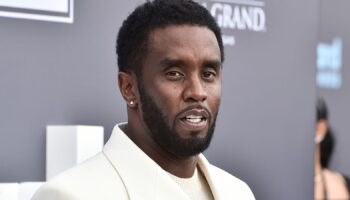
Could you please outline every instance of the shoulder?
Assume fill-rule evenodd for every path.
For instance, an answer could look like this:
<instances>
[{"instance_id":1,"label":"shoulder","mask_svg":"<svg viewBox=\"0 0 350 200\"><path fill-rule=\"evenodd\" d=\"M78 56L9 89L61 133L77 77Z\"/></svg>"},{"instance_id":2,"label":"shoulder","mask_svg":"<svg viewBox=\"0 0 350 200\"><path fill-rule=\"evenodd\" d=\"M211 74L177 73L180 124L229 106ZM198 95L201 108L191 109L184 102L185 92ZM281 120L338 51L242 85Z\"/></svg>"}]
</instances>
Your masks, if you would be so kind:
<instances>
[{"instance_id":1,"label":"shoulder","mask_svg":"<svg viewBox=\"0 0 350 200\"><path fill-rule=\"evenodd\" d=\"M323 171L325 178L329 180L332 184L346 184L346 182L343 176L338 172L327 169L324 169Z\"/></svg>"},{"instance_id":2,"label":"shoulder","mask_svg":"<svg viewBox=\"0 0 350 200\"><path fill-rule=\"evenodd\" d=\"M215 173L216 178L220 179L223 184L228 185L232 187L239 188L240 190L247 191L251 192L251 191L248 185L243 181L229 173L224 170L217 167L213 165L211 165L211 169L213 173Z\"/></svg>"},{"instance_id":3,"label":"shoulder","mask_svg":"<svg viewBox=\"0 0 350 200\"><path fill-rule=\"evenodd\" d=\"M347 186L346 179L339 173L335 171L327 170L329 169L324 169L323 171L326 184L329 191L329 196L334 198L331 199L349 199L349 195Z\"/></svg>"},{"instance_id":4,"label":"shoulder","mask_svg":"<svg viewBox=\"0 0 350 200\"><path fill-rule=\"evenodd\" d=\"M237 199L254 200L255 198L250 188L245 182L225 171L211 164L210 168L211 172L215 178L216 179L215 183L216 185L215 187L220 189L220 193L221 193L225 194L222 196L226 197L230 196L231 197L235 197L235 199Z\"/></svg>"},{"instance_id":5,"label":"shoulder","mask_svg":"<svg viewBox=\"0 0 350 200\"><path fill-rule=\"evenodd\" d=\"M345 179L346 185L349 195L350 195L350 180L348 176L343 174L343 178Z\"/></svg>"},{"instance_id":6,"label":"shoulder","mask_svg":"<svg viewBox=\"0 0 350 200\"><path fill-rule=\"evenodd\" d=\"M249 186L244 182L238 178L223 170L210 163L203 154L200 153L198 163L200 168L204 174L213 192L221 199L229 199L252 200L256 200Z\"/></svg>"},{"instance_id":7,"label":"shoulder","mask_svg":"<svg viewBox=\"0 0 350 200\"><path fill-rule=\"evenodd\" d=\"M70 169L55 177L46 183L37 191L32 200L42 200L46 199L55 200L73 200L82 199L86 200L93 199L124 199L122 197L127 195L125 188L122 181L117 172L102 153L100 153L94 157L71 169Z\"/></svg>"}]
</instances>

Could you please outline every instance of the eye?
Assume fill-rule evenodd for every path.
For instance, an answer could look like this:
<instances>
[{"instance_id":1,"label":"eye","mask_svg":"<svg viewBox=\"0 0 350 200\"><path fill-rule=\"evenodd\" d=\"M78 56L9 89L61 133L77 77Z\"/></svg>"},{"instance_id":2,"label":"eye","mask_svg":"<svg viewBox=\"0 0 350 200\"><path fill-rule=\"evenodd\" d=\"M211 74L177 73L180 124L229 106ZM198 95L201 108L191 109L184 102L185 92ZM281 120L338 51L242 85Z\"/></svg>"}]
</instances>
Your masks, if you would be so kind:
<instances>
[{"instance_id":1,"label":"eye","mask_svg":"<svg viewBox=\"0 0 350 200\"><path fill-rule=\"evenodd\" d=\"M217 75L217 73L213 70L205 70L203 73L203 78L206 80L211 81L215 79Z\"/></svg>"},{"instance_id":2,"label":"eye","mask_svg":"<svg viewBox=\"0 0 350 200\"><path fill-rule=\"evenodd\" d=\"M181 72L175 71L169 71L165 73L166 77L171 80L179 80L183 78L184 76Z\"/></svg>"}]
</instances>

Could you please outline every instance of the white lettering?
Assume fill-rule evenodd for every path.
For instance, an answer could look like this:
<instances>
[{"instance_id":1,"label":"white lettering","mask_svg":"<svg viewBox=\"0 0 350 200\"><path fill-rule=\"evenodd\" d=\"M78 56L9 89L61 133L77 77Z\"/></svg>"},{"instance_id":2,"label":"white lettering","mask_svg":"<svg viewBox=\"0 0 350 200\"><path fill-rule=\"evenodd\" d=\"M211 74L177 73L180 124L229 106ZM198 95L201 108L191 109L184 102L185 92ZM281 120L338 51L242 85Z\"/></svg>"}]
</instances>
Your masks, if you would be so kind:
<instances>
[{"instance_id":1,"label":"white lettering","mask_svg":"<svg viewBox=\"0 0 350 200\"><path fill-rule=\"evenodd\" d=\"M257 7L254 9L253 20L255 22L253 26L253 30L258 31L265 31L266 18L265 13L260 7Z\"/></svg>"},{"instance_id":2,"label":"white lettering","mask_svg":"<svg viewBox=\"0 0 350 200\"><path fill-rule=\"evenodd\" d=\"M235 37L233 36L222 35L223 44L225 45L234 46L236 42L235 39Z\"/></svg>"},{"instance_id":3,"label":"white lettering","mask_svg":"<svg viewBox=\"0 0 350 200\"><path fill-rule=\"evenodd\" d=\"M232 28L236 28L240 30L244 30L244 24L242 23L241 16L240 7L236 6L234 8L234 12L232 18L233 24L236 25Z\"/></svg>"},{"instance_id":4,"label":"white lettering","mask_svg":"<svg viewBox=\"0 0 350 200\"><path fill-rule=\"evenodd\" d=\"M232 12L232 7L228 5L224 5L223 8L223 27L228 27L233 28L235 25L233 21L231 20Z\"/></svg>"},{"instance_id":5,"label":"white lettering","mask_svg":"<svg viewBox=\"0 0 350 200\"><path fill-rule=\"evenodd\" d=\"M249 30L259 32L266 31L266 18L264 10L260 7L248 6L242 6L236 5L234 6L229 4L217 3L213 3L210 9L212 16L216 19L218 24L221 28L225 28L243 30Z\"/></svg>"},{"instance_id":6,"label":"white lettering","mask_svg":"<svg viewBox=\"0 0 350 200\"><path fill-rule=\"evenodd\" d=\"M221 28L223 25L223 18L222 14L218 14L217 16L217 11L222 12L223 9L221 4L217 3L214 3L211 8L211 15L215 18L216 18L218 24Z\"/></svg>"},{"instance_id":7,"label":"white lettering","mask_svg":"<svg viewBox=\"0 0 350 200\"><path fill-rule=\"evenodd\" d=\"M244 23L244 28L247 27L253 27L253 21L254 17L253 19L254 16L252 16L252 9L250 8L251 9L242 8L242 19Z\"/></svg>"}]
</instances>

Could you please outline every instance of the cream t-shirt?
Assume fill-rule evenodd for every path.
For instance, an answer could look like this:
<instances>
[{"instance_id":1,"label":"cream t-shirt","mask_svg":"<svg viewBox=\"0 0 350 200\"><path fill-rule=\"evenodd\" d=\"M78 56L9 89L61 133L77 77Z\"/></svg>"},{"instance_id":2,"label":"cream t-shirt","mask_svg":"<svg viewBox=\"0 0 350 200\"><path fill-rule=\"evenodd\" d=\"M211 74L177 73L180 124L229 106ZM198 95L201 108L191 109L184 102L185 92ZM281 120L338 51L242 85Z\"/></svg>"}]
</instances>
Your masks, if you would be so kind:
<instances>
[{"instance_id":1,"label":"cream t-shirt","mask_svg":"<svg viewBox=\"0 0 350 200\"><path fill-rule=\"evenodd\" d=\"M211 191L209 186L204 176L201 171L197 169L199 167L196 167L195 171L193 176L189 178L182 178L172 175L174 174L168 173L171 178L180 186L189 197L192 200L214 200L214 198Z\"/></svg>"}]
</instances>

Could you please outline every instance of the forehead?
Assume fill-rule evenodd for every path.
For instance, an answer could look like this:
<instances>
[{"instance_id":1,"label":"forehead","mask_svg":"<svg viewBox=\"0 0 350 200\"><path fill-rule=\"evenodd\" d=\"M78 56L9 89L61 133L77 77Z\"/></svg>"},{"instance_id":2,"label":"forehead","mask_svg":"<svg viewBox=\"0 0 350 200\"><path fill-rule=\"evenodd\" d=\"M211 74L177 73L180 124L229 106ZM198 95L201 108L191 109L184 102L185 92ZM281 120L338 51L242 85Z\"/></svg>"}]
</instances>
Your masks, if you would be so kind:
<instances>
[{"instance_id":1,"label":"forehead","mask_svg":"<svg viewBox=\"0 0 350 200\"><path fill-rule=\"evenodd\" d=\"M173 25L163 28L157 28L151 32L149 36L148 49L148 53L158 53L165 54L169 56L193 56L198 57L209 56L213 59L220 59L220 49L216 38L214 33L209 29L207 27L191 25Z\"/></svg>"}]
</instances>

